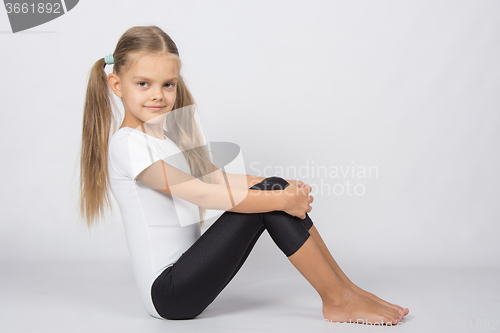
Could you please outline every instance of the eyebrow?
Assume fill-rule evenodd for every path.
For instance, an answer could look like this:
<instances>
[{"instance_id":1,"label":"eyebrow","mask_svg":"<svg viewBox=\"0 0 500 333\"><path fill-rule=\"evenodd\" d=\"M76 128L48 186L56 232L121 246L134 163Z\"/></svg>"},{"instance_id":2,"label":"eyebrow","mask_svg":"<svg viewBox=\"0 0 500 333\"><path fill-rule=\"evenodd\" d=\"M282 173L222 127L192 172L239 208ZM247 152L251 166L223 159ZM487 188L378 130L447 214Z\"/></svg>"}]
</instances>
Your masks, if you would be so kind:
<instances>
[{"instance_id":1,"label":"eyebrow","mask_svg":"<svg viewBox=\"0 0 500 333\"><path fill-rule=\"evenodd\" d=\"M151 79L146 77L140 76L135 76L131 78L134 79L138 79L147 80L151 80ZM172 77L172 78L165 80L168 81L174 81L178 80L178 77Z\"/></svg>"}]
</instances>

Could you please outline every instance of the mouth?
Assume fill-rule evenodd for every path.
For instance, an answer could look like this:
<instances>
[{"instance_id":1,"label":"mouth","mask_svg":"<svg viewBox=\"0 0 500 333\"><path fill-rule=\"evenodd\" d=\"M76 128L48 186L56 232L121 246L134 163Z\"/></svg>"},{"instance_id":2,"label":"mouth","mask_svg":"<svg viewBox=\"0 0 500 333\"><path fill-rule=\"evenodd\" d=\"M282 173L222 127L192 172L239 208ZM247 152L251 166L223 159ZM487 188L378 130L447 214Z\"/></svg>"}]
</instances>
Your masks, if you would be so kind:
<instances>
[{"instance_id":1,"label":"mouth","mask_svg":"<svg viewBox=\"0 0 500 333\"><path fill-rule=\"evenodd\" d=\"M165 106L143 106L146 108L152 111L159 111L165 108Z\"/></svg>"}]
</instances>

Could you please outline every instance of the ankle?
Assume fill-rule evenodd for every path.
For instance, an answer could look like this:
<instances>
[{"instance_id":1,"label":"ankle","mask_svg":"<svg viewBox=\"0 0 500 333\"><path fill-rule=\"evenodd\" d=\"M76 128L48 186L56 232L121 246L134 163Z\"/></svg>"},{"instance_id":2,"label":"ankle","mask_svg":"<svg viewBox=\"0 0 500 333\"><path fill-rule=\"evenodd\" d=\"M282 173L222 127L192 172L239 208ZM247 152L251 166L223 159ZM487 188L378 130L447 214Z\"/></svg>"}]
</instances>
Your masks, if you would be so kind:
<instances>
[{"instance_id":1,"label":"ankle","mask_svg":"<svg viewBox=\"0 0 500 333\"><path fill-rule=\"evenodd\" d=\"M346 285L342 287L337 289L333 291L325 293L324 295L320 295L321 298L324 304L328 304L328 305L336 307L341 307L353 297L353 291L349 289Z\"/></svg>"},{"instance_id":2,"label":"ankle","mask_svg":"<svg viewBox=\"0 0 500 333\"><path fill-rule=\"evenodd\" d=\"M358 286L351 282L345 284L350 288L348 289L350 289L355 292L359 292L363 290L362 289L358 287Z\"/></svg>"}]
</instances>

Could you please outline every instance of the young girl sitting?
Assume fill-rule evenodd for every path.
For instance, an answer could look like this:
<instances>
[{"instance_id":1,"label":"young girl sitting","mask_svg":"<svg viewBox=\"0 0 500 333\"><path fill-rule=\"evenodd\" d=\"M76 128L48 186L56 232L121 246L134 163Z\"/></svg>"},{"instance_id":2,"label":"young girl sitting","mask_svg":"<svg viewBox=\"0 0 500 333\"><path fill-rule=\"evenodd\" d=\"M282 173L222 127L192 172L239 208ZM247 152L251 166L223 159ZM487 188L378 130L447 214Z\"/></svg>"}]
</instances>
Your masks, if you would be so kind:
<instances>
[{"instance_id":1,"label":"young girl sitting","mask_svg":"<svg viewBox=\"0 0 500 333\"><path fill-rule=\"evenodd\" d=\"M151 316L166 319L188 319L197 317L217 296L241 268L257 240L265 229L282 252L320 295L323 303L322 312L325 319L336 322L366 322L395 325L410 311L385 301L355 285L338 266L307 213L311 211L311 187L298 180L227 173L213 164L209 157L194 106L194 101L180 73L181 63L176 45L168 35L156 26L139 26L128 29L120 38L113 54L100 59L92 67L88 82L84 112L81 154L81 213L90 228L106 206L111 206L109 186L118 203L123 221L134 273L144 306ZM111 132L114 121L111 90L124 103L124 119L118 130ZM201 233L206 209L224 211L210 227ZM113 64L113 72L106 76L104 69L107 64Z\"/></svg>"}]
</instances>

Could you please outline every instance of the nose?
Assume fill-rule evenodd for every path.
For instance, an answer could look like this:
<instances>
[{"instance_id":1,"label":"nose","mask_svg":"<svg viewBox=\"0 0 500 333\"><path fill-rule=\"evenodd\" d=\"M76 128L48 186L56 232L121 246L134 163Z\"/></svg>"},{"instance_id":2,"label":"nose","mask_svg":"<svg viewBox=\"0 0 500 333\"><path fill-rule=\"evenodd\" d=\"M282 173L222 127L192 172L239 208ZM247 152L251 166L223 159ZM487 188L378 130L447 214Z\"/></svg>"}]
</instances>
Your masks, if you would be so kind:
<instances>
[{"instance_id":1,"label":"nose","mask_svg":"<svg viewBox=\"0 0 500 333\"><path fill-rule=\"evenodd\" d=\"M151 90L151 99L154 100L159 100L163 99L162 90L162 88L157 86L152 89Z\"/></svg>"}]
</instances>

